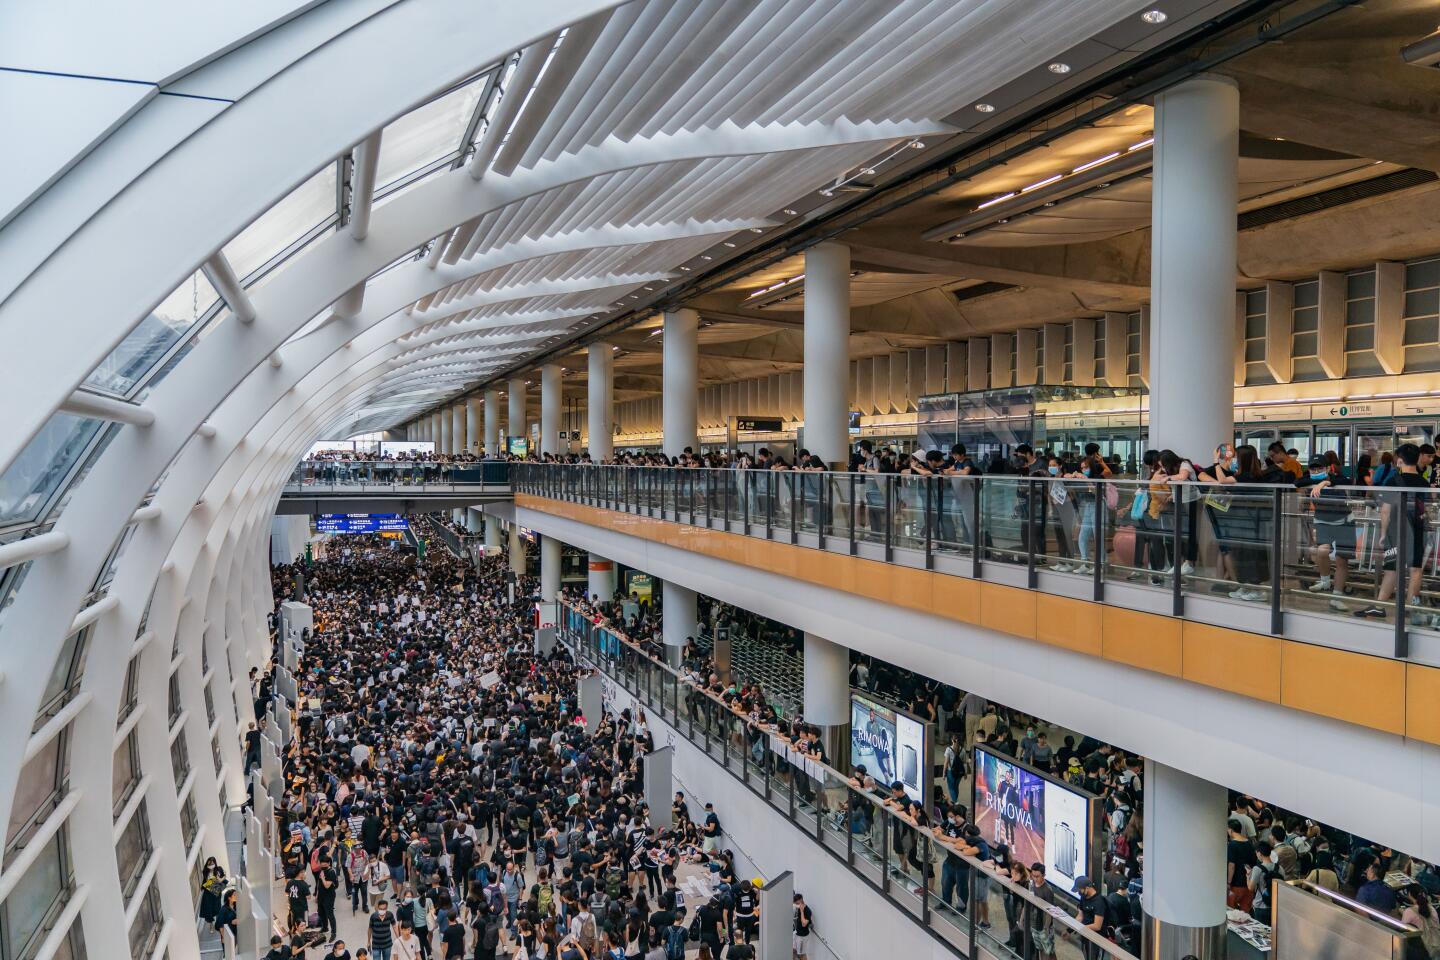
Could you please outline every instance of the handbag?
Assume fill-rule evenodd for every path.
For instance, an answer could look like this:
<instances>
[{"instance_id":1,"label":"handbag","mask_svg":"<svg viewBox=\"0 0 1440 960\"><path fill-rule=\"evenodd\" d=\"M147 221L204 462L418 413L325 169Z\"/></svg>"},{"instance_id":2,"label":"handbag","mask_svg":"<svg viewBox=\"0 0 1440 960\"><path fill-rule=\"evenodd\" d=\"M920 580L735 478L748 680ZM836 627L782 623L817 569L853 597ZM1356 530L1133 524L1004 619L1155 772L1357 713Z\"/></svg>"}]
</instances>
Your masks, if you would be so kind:
<instances>
[{"instance_id":1,"label":"handbag","mask_svg":"<svg viewBox=\"0 0 1440 960\"><path fill-rule=\"evenodd\" d=\"M1137 521L1141 520L1147 513L1150 499L1150 493L1146 490L1142 490L1137 492L1132 503L1130 514L1131 519Z\"/></svg>"}]
</instances>

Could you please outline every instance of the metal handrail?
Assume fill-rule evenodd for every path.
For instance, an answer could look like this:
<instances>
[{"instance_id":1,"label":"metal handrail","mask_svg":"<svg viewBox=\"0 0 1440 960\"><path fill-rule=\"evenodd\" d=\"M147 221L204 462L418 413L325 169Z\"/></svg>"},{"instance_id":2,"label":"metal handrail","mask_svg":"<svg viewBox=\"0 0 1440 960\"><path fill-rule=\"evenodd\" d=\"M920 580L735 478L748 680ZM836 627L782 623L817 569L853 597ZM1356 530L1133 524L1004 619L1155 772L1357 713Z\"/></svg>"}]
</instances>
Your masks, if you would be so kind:
<instances>
[{"instance_id":1,"label":"metal handrail","mask_svg":"<svg viewBox=\"0 0 1440 960\"><path fill-rule=\"evenodd\" d=\"M1346 508L1360 546L1351 568L1357 583L1380 573L1386 562L1396 566L1396 581L1405 585L1412 551L1410 523L1380 522L1381 514L1395 509L1422 519L1428 535L1433 529L1431 493L1417 489L1337 485L1330 488L1345 499L1314 500L1303 490L1275 484L994 475L948 476L829 471L765 471L706 468L518 463L513 466L512 490L819 548L865 555L863 544L875 544L873 558L895 563L902 550L915 558L906 565L982 580L986 562L1025 569L1025 586L1037 590L1044 565L1074 564L1089 575L1091 600L1106 603L1107 571L1169 588L1171 614L1180 617L1199 584L1229 582L1247 603L1264 599L1270 634L1283 636L1287 613L1332 615L1286 599L1287 557L1314 546L1306 521L1317 503ZM1247 567L1224 577L1184 571L1184 562L1211 540ZM1392 619L1394 658L1409 658L1411 627L1403 588L1391 601L1364 601ZM1108 540L1126 528L1134 528L1137 556L1129 566L1109 556ZM1433 549L1424 555L1427 574L1440 577L1440 555ZM1377 550L1377 543L1398 528L1398 540L1393 553ZM939 559L969 556L968 573ZM1071 541L1078 526L1080 543L1094 539L1081 557ZM703 515L695 501L696 489L703 486ZM1152 554L1148 568L1137 557L1145 548ZM1423 624L1432 608L1419 612Z\"/></svg>"},{"instance_id":2,"label":"metal handrail","mask_svg":"<svg viewBox=\"0 0 1440 960\"><path fill-rule=\"evenodd\" d=\"M595 623L585 611L562 599L560 608L577 616L587 627L586 636L578 636L571 627L571 617L559 616L559 634L576 655L624 686L626 678L623 669L613 672L605 669L606 663L618 663L618 658L604 656L595 640L601 631L615 638L619 645L668 680L673 695L667 707L664 688L667 681L661 680L662 690L656 695L653 683L637 683L625 689L665 719L668 709L672 727L682 733L679 691L682 687L688 692L702 697L719 716L728 717L766 734L776 733L776 728L756 722L704 688L688 680L671 666L647 653L607 620ZM948 856L953 856L966 864L967 904L976 903L976 878L981 870L989 881L1000 885L1006 894L1025 901L1029 909L1044 912L1069 933L1082 940L1096 952L1122 960L1131 960L1131 955L1111 941L1084 927L1074 916L1043 900L1027 888L1017 884L993 868L993 861L982 861L956 850L944 835L928 827L919 826L909 817L891 808L885 798L859 785L850 777L826 763L816 760L814 765L822 771L821 784L827 776L845 785L850 794L864 799L890 818L899 818L927 842L926 862L933 866L937 846ZM922 876L922 920L896 900L890 891L888 862L881 866L885 881L879 891L907 915L928 927L930 915L928 877ZM740 780L769 802L773 798L758 790L748 779L749 763L742 756ZM854 865L852 851L842 860L849 870L873 888L875 883ZM968 943L973 945L978 937L974 909L968 912ZM803 830L826 851L835 856L835 851L825 844L819 831L824 828L818 822L815 832ZM887 821L882 831L887 847L887 861L890 852L891 823ZM791 822L800 828L795 816L793 785L789 799ZM706 742L698 745L713 759L707 725ZM721 765L734 776L728 764L728 742L724 749L727 761ZM850 825L847 818L846 830L850 835ZM1026 934L1028 938L1030 923L1026 923Z\"/></svg>"}]
</instances>

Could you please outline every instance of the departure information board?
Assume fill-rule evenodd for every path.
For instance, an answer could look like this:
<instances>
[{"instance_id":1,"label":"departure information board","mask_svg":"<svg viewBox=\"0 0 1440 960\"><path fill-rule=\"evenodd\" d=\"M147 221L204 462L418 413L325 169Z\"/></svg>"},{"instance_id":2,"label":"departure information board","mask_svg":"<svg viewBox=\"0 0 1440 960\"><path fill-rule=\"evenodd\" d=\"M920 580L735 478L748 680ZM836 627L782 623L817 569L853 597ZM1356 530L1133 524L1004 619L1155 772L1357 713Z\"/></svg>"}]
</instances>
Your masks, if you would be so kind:
<instances>
[{"instance_id":1,"label":"departure information board","mask_svg":"<svg viewBox=\"0 0 1440 960\"><path fill-rule=\"evenodd\" d=\"M402 532L408 529L408 520L399 514L390 513L386 514L327 514L319 515L316 520L317 532L331 534L362 534L388 532Z\"/></svg>"}]
</instances>

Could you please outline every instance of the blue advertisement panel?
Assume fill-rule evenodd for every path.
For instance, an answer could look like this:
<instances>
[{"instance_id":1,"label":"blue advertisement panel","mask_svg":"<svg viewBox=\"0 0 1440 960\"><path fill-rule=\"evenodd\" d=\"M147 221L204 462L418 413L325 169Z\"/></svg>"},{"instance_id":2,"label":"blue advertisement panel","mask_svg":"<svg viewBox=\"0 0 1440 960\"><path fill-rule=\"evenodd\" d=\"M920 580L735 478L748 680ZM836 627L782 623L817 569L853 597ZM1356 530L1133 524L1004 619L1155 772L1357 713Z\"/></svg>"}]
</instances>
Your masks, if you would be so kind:
<instances>
[{"instance_id":1,"label":"blue advertisement panel","mask_svg":"<svg viewBox=\"0 0 1440 960\"><path fill-rule=\"evenodd\" d=\"M324 514L317 517L315 523L318 532L329 534L362 534L386 532L402 532L408 529L408 521L400 514L390 513L386 514Z\"/></svg>"}]
</instances>

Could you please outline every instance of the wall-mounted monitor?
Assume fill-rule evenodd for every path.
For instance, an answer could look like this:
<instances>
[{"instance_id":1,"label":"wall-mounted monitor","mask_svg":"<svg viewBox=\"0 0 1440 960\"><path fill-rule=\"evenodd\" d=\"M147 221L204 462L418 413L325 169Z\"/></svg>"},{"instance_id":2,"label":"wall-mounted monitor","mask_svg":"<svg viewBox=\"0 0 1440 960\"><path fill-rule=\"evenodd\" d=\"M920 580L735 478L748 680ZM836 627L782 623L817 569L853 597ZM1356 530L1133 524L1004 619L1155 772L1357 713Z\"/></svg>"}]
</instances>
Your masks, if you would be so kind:
<instances>
[{"instance_id":1,"label":"wall-mounted monitor","mask_svg":"<svg viewBox=\"0 0 1440 960\"><path fill-rule=\"evenodd\" d=\"M870 776L887 791L895 781L902 782L906 795L929 809L933 780L931 757L931 725L914 715L853 691L850 698L851 718L850 767L863 765Z\"/></svg>"},{"instance_id":2,"label":"wall-mounted monitor","mask_svg":"<svg viewBox=\"0 0 1440 960\"><path fill-rule=\"evenodd\" d=\"M1099 798L1008 756L978 745L975 749L974 819L988 845L1006 844L1012 856L1027 864L1043 862L1047 881L1068 896L1073 894L1074 880L1081 876L1097 877Z\"/></svg>"}]
</instances>

